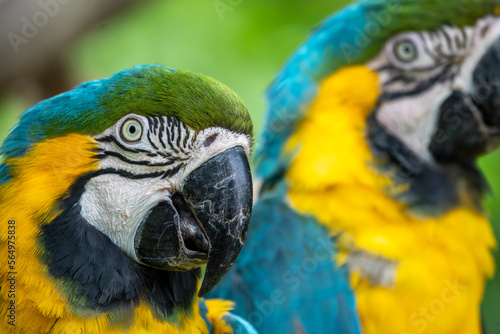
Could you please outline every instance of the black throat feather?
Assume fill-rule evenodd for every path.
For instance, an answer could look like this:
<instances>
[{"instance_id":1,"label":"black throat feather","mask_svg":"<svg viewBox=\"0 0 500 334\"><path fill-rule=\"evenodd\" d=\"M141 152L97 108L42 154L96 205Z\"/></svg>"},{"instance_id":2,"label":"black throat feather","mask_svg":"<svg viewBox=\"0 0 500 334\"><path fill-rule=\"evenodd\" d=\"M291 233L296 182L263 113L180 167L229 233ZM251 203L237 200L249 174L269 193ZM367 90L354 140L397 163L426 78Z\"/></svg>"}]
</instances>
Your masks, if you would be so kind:
<instances>
[{"instance_id":1,"label":"black throat feather","mask_svg":"<svg viewBox=\"0 0 500 334\"><path fill-rule=\"evenodd\" d=\"M40 240L43 251L40 259L47 266L50 273L60 285L62 293L67 299L70 308L78 314L88 314L95 315L100 313L127 314L142 302L149 304L156 317L165 320L179 312L190 314L201 274L200 268L185 272L165 271L142 265L131 258L112 242L110 238L88 223L81 215L79 202L86 183L92 175L88 175L80 178L73 186L69 197L61 200L62 212L53 220L41 228Z\"/></svg>"},{"instance_id":2,"label":"black throat feather","mask_svg":"<svg viewBox=\"0 0 500 334\"><path fill-rule=\"evenodd\" d=\"M461 204L464 193L477 210L482 210L481 202L489 187L483 175L477 167L474 161L450 164L431 165L420 158L396 137L388 132L377 120L374 111L367 119L368 128L367 137L372 152L379 162L379 167L386 171L396 170L395 181L399 184L406 184L410 187L396 199L408 205L409 209L422 215L435 216L445 213Z\"/></svg>"}]
</instances>

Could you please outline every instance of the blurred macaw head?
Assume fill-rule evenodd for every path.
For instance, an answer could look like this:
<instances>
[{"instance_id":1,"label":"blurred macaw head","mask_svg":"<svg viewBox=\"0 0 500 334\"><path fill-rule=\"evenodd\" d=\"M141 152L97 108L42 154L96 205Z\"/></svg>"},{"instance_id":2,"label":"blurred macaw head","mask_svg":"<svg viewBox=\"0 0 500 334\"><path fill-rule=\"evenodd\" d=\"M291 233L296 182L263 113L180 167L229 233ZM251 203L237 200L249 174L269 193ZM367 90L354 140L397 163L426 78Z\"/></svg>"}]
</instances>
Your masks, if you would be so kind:
<instances>
[{"instance_id":1,"label":"blurred macaw head","mask_svg":"<svg viewBox=\"0 0 500 334\"><path fill-rule=\"evenodd\" d=\"M404 168L413 171L425 164L436 166L455 164L459 165L473 162L477 157L494 149L500 144L500 93L498 86L500 79L500 16L500 0L466 0L450 1L428 0L367 0L355 2L326 19L297 50L277 76L267 93L269 109L261 144L256 155L258 177L269 180L286 170L292 156L285 149L288 140L300 123L307 118L313 104L321 92L321 86L326 79L337 73L363 68L365 72L359 78L359 86L352 78L358 74L344 74L353 80L351 88L367 87L366 94L377 94L366 113L367 139L375 156L392 160ZM350 92L347 88L334 98L349 99Z\"/></svg>"}]
</instances>

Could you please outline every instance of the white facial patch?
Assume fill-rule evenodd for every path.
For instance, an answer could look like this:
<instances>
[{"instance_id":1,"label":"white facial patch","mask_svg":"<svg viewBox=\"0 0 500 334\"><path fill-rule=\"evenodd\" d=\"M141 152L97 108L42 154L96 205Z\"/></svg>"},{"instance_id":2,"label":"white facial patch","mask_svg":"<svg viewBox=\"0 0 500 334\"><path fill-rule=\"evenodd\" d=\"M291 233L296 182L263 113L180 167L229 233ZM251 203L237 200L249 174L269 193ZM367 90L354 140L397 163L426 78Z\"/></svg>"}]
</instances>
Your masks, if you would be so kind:
<instances>
[{"instance_id":1,"label":"white facial patch","mask_svg":"<svg viewBox=\"0 0 500 334\"><path fill-rule=\"evenodd\" d=\"M387 42L379 55L367 65L379 74L381 91L384 95L375 116L385 129L400 140L423 160L432 163L433 158L429 150L433 136L436 133L440 107L453 90L473 94L472 73L485 53L500 36L500 18L489 16L478 21L475 26L462 28L446 26L433 32L412 32L399 34Z\"/></svg>"},{"instance_id":2,"label":"white facial patch","mask_svg":"<svg viewBox=\"0 0 500 334\"><path fill-rule=\"evenodd\" d=\"M100 170L101 174L90 179L85 186L85 190L80 200L81 214L89 223L105 234L128 255L135 259L134 239L137 229L146 217L147 213L161 201L169 201L174 193L178 190L185 177L203 163L219 153L235 146L243 146L249 157L251 140L248 136L217 127L205 129L198 132L171 118L163 117L150 118L133 114L129 114L95 138L103 152L99 154L101 159Z\"/></svg>"},{"instance_id":3,"label":"white facial patch","mask_svg":"<svg viewBox=\"0 0 500 334\"><path fill-rule=\"evenodd\" d=\"M381 105L378 111L377 118L380 123L384 125L387 130L398 138L424 161L431 162L432 157L429 151L429 146L436 127L437 119L439 115L439 109L435 106L440 106L450 94L451 90L441 85L436 85L435 87L420 95L397 100Z\"/></svg>"},{"instance_id":4,"label":"white facial patch","mask_svg":"<svg viewBox=\"0 0 500 334\"><path fill-rule=\"evenodd\" d=\"M106 174L92 178L86 185L80 201L81 208L81 215L92 225L105 234L118 246L131 257L136 259L134 247L134 238L138 227L148 212L159 202L170 199L172 190L171 185L167 180L149 179L133 180L114 174Z\"/></svg>"}]
</instances>

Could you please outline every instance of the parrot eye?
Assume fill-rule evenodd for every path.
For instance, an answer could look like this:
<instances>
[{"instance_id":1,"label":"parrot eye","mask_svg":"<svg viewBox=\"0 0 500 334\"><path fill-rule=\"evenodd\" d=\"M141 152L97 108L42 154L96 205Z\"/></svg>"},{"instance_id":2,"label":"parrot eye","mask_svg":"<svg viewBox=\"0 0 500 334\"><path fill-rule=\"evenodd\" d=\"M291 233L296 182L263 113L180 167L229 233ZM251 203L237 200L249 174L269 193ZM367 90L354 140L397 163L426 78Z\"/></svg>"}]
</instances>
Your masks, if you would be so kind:
<instances>
[{"instance_id":1,"label":"parrot eye","mask_svg":"<svg viewBox=\"0 0 500 334\"><path fill-rule=\"evenodd\" d=\"M142 126L140 122L134 119L128 119L128 120L124 122L122 126L121 133L122 139L128 142L133 142L137 141L141 138L142 132Z\"/></svg>"},{"instance_id":2,"label":"parrot eye","mask_svg":"<svg viewBox=\"0 0 500 334\"><path fill-rule=\"evenodd\" d=\"M397 59L405 63L408 63L413 61L417 59L418 54L417 49L415 45L412 41L408 40L403 40L395 44L394 49L394 53Z\"/></svg>"}]
</instances>

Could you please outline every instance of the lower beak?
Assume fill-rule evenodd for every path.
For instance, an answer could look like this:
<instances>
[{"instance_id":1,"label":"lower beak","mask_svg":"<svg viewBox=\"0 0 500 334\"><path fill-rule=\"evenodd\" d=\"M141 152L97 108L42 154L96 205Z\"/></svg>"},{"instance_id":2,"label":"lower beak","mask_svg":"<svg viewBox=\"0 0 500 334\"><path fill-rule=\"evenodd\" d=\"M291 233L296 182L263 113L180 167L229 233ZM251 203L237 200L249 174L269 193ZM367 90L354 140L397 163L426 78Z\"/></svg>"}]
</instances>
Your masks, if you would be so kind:
<instances>
[{"instance_id":1,"label":"lower beak","mask_svg":"<svg viewBox=\"0 0 500 334\"><path fill-rule=\"evenodd\" d=\"M252 203L252 182L249 162L245 151L240 145L223 151L202 164L189 174L182 182L178 193L174 195L171 201L165 201L160 203L150 211L136 233L135 248L138 260L147 265L168 270L191 270L206 263L207 267L199 293L200 298L210 291L232 267L245 241L251 217Z\"/></svg>"}]
</instances>

